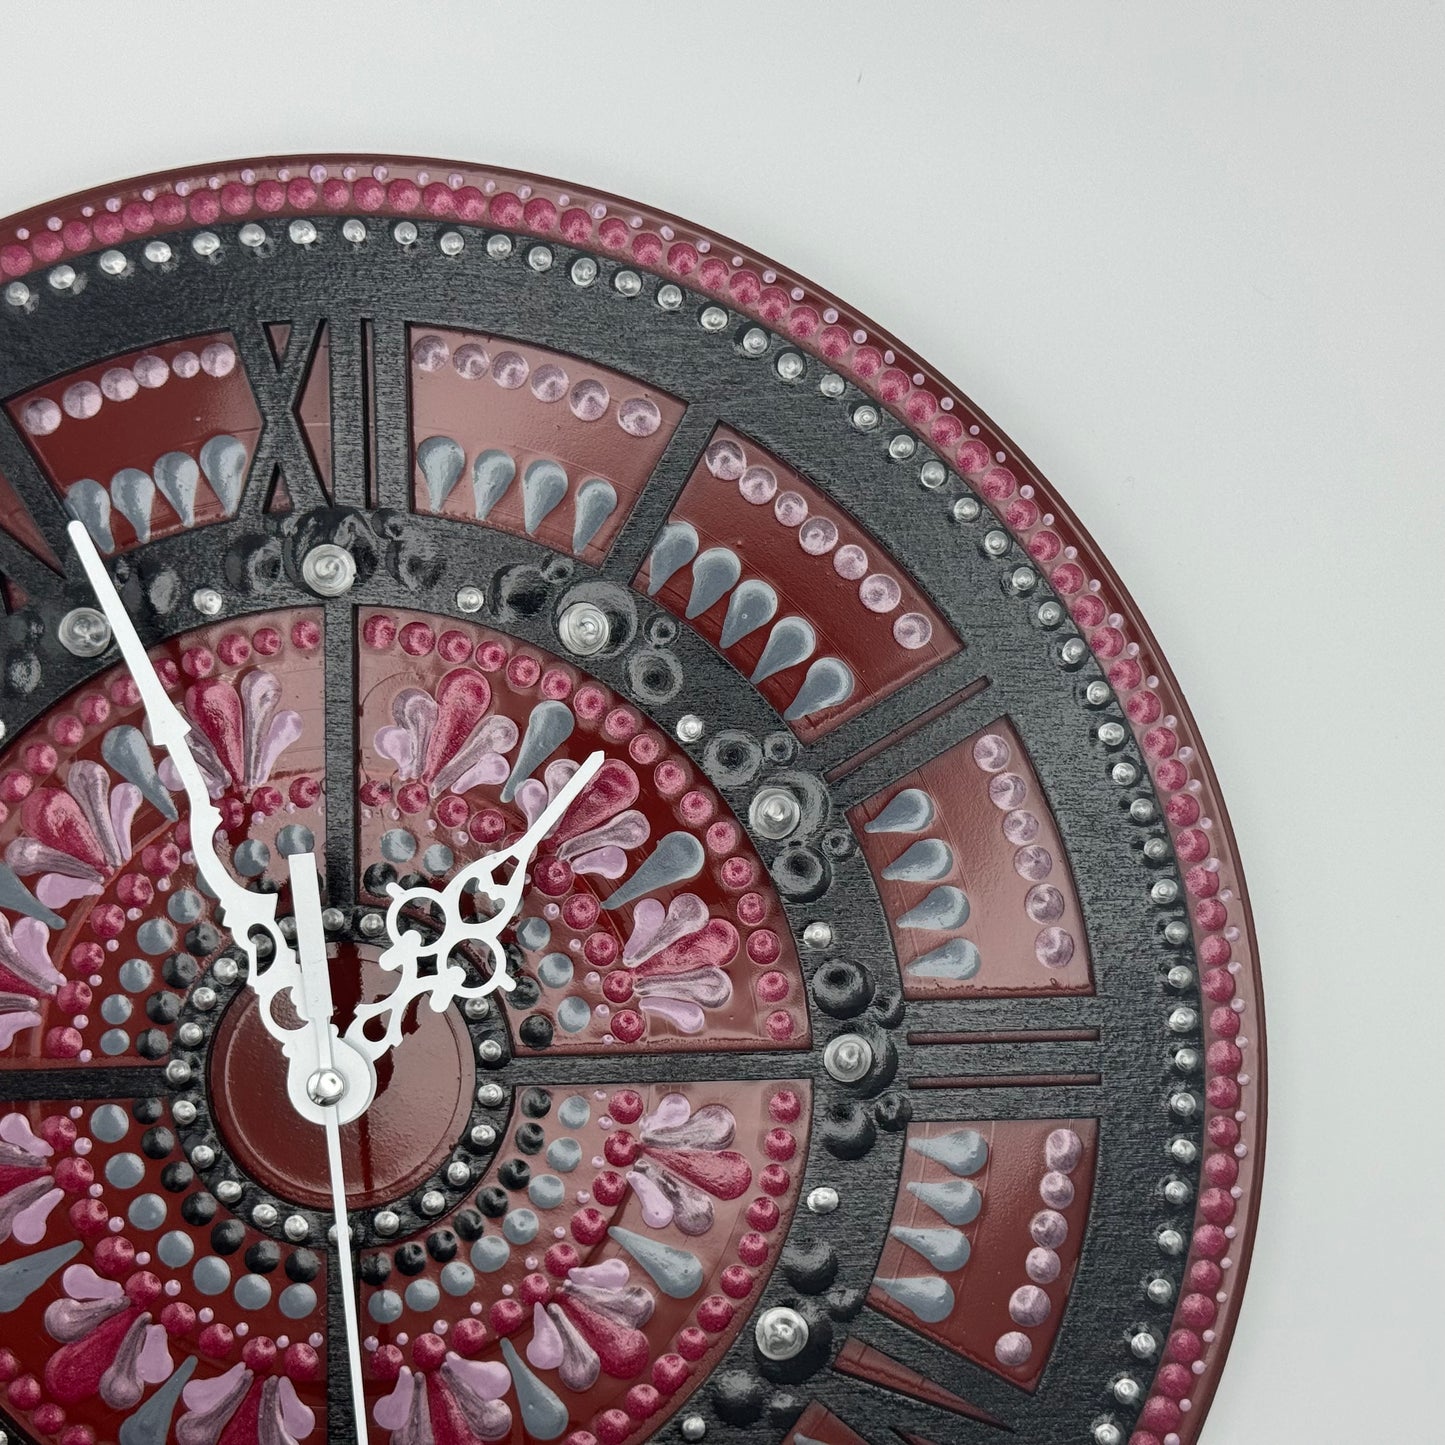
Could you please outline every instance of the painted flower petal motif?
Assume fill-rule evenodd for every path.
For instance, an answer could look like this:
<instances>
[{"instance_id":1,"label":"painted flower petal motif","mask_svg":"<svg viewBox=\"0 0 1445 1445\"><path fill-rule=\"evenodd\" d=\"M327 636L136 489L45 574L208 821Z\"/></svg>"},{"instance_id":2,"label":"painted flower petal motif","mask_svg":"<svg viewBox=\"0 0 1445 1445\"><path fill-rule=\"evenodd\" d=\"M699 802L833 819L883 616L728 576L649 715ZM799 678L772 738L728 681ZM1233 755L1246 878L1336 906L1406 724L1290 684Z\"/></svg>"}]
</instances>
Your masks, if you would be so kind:
<instances>
[{"instance_id":1,"label":"painted flower petal motif","mask_svg":"<svg viewBox=\"0 0 1445 1445\"><path fill-rule=\"evenodd\" d=\"M177 1445L217 1445L223 1432L249 1392L254 1378L253 1372L242 1363L238 1363L219 1376L188 1382L181 1393L186 1409L175 1426Z\"/></svg>"}]
</instances>

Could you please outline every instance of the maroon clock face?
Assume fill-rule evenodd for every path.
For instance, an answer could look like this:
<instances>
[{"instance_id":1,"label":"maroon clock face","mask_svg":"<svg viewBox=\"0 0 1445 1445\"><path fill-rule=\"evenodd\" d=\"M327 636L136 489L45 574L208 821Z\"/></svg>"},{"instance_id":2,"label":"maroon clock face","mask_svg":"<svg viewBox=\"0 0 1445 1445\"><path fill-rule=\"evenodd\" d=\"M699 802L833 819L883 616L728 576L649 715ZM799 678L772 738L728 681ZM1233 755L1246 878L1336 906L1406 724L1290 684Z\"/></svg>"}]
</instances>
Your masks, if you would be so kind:
<instances>
[{"instance_id":1,"label":"maroon clock face","mask_svg":"<svg viewBox=\"0 0 1445 1445\"><path fill-rule=\"evenodd\" d=\"M722 240L615 200L504 174L326 158L148 179L10 220L0 240L0 568L5 610L0 698L0 1411L6 1436L69 1445L185 1445L693 1441L1027 1440L1179 1445L1198 1436L1239 1305L1262 1162L1262 1029L1248 913L1225 813L1185 704L1125 592L1050 488L967 401L840 302Z\"/></svg>"}]
</instances>

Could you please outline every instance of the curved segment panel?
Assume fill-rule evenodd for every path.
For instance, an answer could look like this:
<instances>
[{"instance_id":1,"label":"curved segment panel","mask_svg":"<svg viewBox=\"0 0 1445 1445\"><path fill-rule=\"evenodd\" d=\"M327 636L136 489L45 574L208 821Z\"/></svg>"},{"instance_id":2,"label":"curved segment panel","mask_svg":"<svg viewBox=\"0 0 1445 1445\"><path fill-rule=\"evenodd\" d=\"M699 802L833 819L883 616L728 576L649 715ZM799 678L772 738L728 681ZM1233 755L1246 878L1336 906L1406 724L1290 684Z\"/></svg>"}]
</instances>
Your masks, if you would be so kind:
<instances>
[{"instance_id":1,"label":"curved segment panel","mask_svg":"<svg viewBox=\"0 0 1445 1445\"><path fill-rule=\"evenodd\" d=\"M1019 735L1002 717L849 811L849 819L877 884L889 921L907 996L918 999L1012 994L1087 993L1093 990L1088 943L1068 860L1049 805Z\"/></svg>"},{"instance_id":2,"label":"curved segment panel","mask_svg":"<svg viewBox=\"0 0 1445 1445\"><path fill-rule=\"evenodd\" d=\"M125 552L134 546L233 516L241 503L261 427L261 416L232 334L217 333L195 336L117 355L67 374L8 401L7 410L71 513L84 522L102 553Z\"/></svg>"},{"instance_id":3,"label":"curved segment panel","mask_svg":"<svg viewBox=\"0 0 1445 1445\"><path fill-rule=\"evenodd\" d=\"M682 417L684 405L663 392L591 362L487 334L413 326L410 331L414 481L413 504L417 511L467 520L538 541L551 548L595 563L605 556Z\"/></svg>"},{"instance_id":4,"label":"curved segment panel","mask_svg":"<svg viewBox=\"0 0 1445 1445\"><path fill-rule=\"evenodd\" d=\"M921 676L964 645L909 577L903 564L801 474L738 432L722 426L713 434L634 585L695 628L751 681L805 742L819 737Z\"/></svg>"}]
</instances>

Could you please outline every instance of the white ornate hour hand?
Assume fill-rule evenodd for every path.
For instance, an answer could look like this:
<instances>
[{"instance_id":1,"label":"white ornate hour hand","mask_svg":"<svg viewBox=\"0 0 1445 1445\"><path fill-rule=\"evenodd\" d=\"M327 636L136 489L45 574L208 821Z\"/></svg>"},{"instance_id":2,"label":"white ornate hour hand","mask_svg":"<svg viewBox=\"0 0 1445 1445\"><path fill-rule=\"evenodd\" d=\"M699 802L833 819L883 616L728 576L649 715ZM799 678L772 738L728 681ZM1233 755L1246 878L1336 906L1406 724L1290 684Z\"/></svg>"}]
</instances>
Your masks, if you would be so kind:
<instances>
[{"instance_id":1,"label":"white ornate hour hand","mask_svg":"<svg viewBox=\"0 0 1445 1445\"><path fill-rule=\"evenodd\" d=\"M372 1063L401 1041L404 1020L412 1002L425 996L434 1011L441 1012L457 1000L483 997L498 989L511 990L516 984L508 972L501 936L520 904L530 857L597 773L605 754L596 750L576 770L527 831L503 849L487 854L457 871L440 891L423 886L406 890L393 883L386 920L389 943L378 960L381 967L399 974L396 986L385 998L358 1006L344 1039ZM491 968L479 984L467 984L465 969L450 959L454 949L466 943L483 943L491 953ZM430 941L404 921L404 912L413 906L441 915L437 935ZM494 911L486 918L463 917L462 903L468 889L474 887L491 901ZM367 1026L384 1019L384 1029L369 1038ZM497 871L510 861L512 868L506 879L497 879ZM431 972L421 972L424 960L435 960Z\"/></svg>"},{"instance_id":2,"label":"white ornate hour hand","mask_svg":"<svg viewBox=\"0 0 1445 1445\"><path fill-rule=\"evenodd\" d=\"M215 849L215 835L222 821L188 740L191 725L168 694L139 637L86 527L76 520L68 525L70 539L142 700L152 743L165 749L180 777L187 804L191 846L199 876L216 901L216 917L248 959L248 983L257 996L262 1022L289 1059L288 1094L296 1110L317 1123L322 1119L305 1093L305 1081L315 1069L315 1043L307 1024L290 1027L278 1020L272 1006L280 994L290 990L300 1006L302 979L295 950L277 923L277 896L245 888L222 862ZM371 1097L357 1088L349 1095L342 1113L343 1122L363 1111ZM270 957L262 959L257 934L266 935L271 945Z\"/></svg>"}]
</instances>

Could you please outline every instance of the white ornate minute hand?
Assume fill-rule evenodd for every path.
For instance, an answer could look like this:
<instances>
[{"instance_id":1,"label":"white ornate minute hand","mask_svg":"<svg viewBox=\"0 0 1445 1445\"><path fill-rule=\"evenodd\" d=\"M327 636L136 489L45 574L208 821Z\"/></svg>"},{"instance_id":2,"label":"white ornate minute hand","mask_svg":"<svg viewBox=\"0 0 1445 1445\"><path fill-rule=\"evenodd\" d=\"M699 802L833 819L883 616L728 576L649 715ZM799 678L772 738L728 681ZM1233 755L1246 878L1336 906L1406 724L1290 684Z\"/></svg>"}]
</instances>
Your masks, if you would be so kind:
<instances>
[{"instance_id":1,"label":"white ornate minute hand","mask_svg":"<svg viewBox=\"0 0 1445 1445\"><path fill-rule=\"evenodd\" d=\"M299 1002L302 980L295 951L277 925L277 895L256 892L241 885L220 860L213 841L222 821L188 741L192 727L165 690L85 526L77 520L68 523L69 536L127 667L141 695L152 742L164 748L180 777L187 801L192 848L198 873L217 901L217 917L248 958L248 982L257 995L261 1020L292 1062L287 1092L300 1112L320 1123L320 1116L304 1092L305 1080L315 1067L314 1042L305 1022L292 1030L277 1021L271 1005L277 995L290 988ZM259 930L269 937L274 953L262 966L254 933ZM345 1113L365 1104L354 1092Z\"/></svg>"},{"instance_id":2,"label":"white ornate minute hand","mask_svg":"<svg viewBox=\"0 0 1445 1445\"><path fill-rule=\"evenodd\" d=\"M378 960L381 967L401 974L396 986L384 999L361 1003L345 1033L345 1041L372 1063L401 1041L404 1018L412 1001L426 994L434 1011L441 1012L456 1000L483 997L498 989L511 990L516 983L508 973L500 936L519 906L530 856L602 766L605 757L600 751L590 754L527 831L506 848L486 855L457 871L440 892L424 886L405 890L393 882L386 924L391 941ZM468 941L487 945L493 966L480 983L468 985L463 967L451 961L452 950ZM439 909L442 921L439 935L430 943L403 922L402 913L408 906ZM473 884L492 901L495 910L489 918L465 919L460 909L465 891ZM385 1033L376 1040L364 1032L368 1021L387 1014ZM496 870L510 859L513 871L505 881L496 880ZM421 974L420 960L435 957L435 972Z\"/></svg>"}]
</instances>

